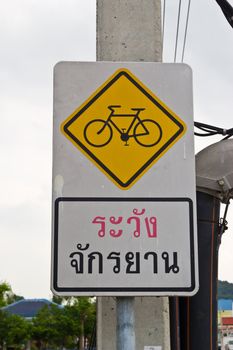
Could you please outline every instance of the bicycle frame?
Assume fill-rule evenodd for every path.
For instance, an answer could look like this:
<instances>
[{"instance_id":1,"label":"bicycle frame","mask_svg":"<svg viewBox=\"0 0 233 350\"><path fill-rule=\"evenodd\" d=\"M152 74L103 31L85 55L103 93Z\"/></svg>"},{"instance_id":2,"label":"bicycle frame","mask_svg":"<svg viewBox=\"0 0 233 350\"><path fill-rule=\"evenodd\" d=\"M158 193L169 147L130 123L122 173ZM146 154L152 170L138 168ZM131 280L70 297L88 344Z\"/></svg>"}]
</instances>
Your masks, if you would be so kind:
<instances>
[{"instance_id":1,"label":"bicycle frame","mask_svg":"<svg viewBox=\"0 0 233 350\"><path fill-rule=\"evenodd\" d=\"M136 135L139 136L149 135L149 132L139 117L139 113L143 110L145 109L141 108L131 108L137 112L134 114L116 114L114 109L116 108L120 108L122 106L108 106L111 112L105 123L105 125L99 130L98 134L99 134L103 131L106 126L106 125L110 124L118 131L120 135L126 135L129 137L128 138L136 136L134 134L134 133L130 135L129 134L132 128L136 121L138 121L138 123L140 123L145 132ZM133 118L133 119L128 128L125 132L123 128L122 131L112 119L114 117L129 117Z\"/></svg>"},{"instance_id":2,"label":"bicycle frame","mask_svg":"<svg viewBox=\"0 0 233 350\"><path fill-rule=\"evenodd\" d=\"M130 109L136 113L116 113L114 108L119 108L122 106L113 106L111 105L107 107L111 110L109 115L106 120L102 119L93 119L87 123L84 129L84 137L87 143L94 147L103 147L107 145L111 140L113 135L113 128L120 134L120 139L125 142L125 146L130 146L127 142L130 138L134 138L137 144L144 147L150 147L154 146L161 140L162 134L162 130L159 124L155 120L149 119L140 119L139 114L146 108L132 108ZM129 126L120 128L114 120L114 116L116 118L132 118L132 121L129 120ZM106 128L106 132L103 138L101 138L101 134L105 131ZM149 135L149 138L141 138L141 136L146 136ZM94 138L96 134L97 139Z\"/></svg>"}]
</instances>

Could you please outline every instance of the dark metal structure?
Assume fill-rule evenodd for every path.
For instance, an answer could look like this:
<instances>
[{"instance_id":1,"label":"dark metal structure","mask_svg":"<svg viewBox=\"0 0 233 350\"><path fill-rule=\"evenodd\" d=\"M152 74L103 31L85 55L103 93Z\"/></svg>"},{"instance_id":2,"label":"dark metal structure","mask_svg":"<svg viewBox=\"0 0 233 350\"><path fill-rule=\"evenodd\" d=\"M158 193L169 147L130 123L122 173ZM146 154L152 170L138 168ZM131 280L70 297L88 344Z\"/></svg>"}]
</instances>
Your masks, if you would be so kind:
<instances>
[{"instance_id":1,"label":"dark metal structure","mask_svg":"<svg viewBox=\"0 0 233 350\"><path fill-rule=\"evenodd\" d=\"M170 302L171 344L171 350L217 350L217 275L219 221L220 200L208 194L197 192L197 209L198 231L199 278L200 286L198 293L194 297L180 298L170 298Z\"/></svg>"},{"instance_id":2,"label":"dark metal structure","mask_svg":"<svg viewBox=\"0 0 233 350\"><path fill-rule=\"evenodd\" d=\"M230 200L233 196L233 139L227 138L202 150L196 157L197 193L197 217L198 239L199 277L200 286L197 294L192 297L184 298L170 298L170 320L171 350L217 350L217 294L218 272L218 252L221 241L221 237L226 228L226 215ZM221 202L226 204L224 216L220 221L220 206ZM201 125L202 131L207 132L213 132L205 125Z\"/></svg>"},{"instance_id":3,"label":"dark metal structure","mask_svg":"<svg viewBox=\"0 0 233 350\"><path fill-rule=\"evenodd\" d=\"M216 0L216 1L220 7L224 15L231 26L233 27L233 8L227 0Z\"/></svg>"}]
</instances>

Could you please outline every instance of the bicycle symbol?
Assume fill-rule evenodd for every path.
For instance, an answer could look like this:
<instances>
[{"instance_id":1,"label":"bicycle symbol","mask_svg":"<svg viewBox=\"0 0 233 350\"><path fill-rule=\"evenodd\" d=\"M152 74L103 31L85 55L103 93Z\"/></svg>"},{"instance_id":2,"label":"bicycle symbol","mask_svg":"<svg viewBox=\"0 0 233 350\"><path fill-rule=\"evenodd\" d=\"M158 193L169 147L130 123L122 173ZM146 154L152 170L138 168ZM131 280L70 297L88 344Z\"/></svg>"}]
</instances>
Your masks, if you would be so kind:
<instances>
[{"instance_id":1,"label":"bicycle symbol","mask_svg":"<svg viewBox=\"0 0 233 350\"><path fill-rule=\"evenodd\" d=\"M110 143L112 139L113 135L113 127L120 135L120 139L125 142L125 146L129 146L128 141L130 138L134 138L135 141L140 145L144 147L151 147L159 143L162 137L162 131L161 127L158 123L153 120L149 119L140 119L139 114L146 108L132 108L130 109L136 113L128 114L120 114L115 112L115 108L121 108L121 105L109 105L108 108L110 110L110 114L106 120L100 119L96 119L91 121L85 126L84 131L84 137L88 144L95 147L103 147ZM120 129L114 121L114 117L133 118L128 128L124 128Z\"/></svg>"}]
</instances>

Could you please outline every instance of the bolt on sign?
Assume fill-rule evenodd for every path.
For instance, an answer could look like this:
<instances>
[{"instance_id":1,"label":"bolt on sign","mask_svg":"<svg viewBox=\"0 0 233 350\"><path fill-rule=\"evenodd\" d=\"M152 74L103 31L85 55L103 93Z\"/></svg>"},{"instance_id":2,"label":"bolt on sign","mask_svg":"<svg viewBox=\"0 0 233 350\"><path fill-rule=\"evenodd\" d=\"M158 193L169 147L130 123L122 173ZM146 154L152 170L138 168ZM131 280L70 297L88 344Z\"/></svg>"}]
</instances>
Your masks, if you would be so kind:
<instances>
[{"instance_id":1,"label":"bolt on sign","mask_svg":"<svg viewBox=\"0 0 233 350\"><path fill-rule=\"evenodd\" d=\"M192 74L190 68L184 64L85 62L63 62L56 65L54 79L54 127L53 150L53 238L52 289L55 294L64 295L192 295L198 290L198 283L195 186L192 102Z\"/></svg>"}]
</instances>

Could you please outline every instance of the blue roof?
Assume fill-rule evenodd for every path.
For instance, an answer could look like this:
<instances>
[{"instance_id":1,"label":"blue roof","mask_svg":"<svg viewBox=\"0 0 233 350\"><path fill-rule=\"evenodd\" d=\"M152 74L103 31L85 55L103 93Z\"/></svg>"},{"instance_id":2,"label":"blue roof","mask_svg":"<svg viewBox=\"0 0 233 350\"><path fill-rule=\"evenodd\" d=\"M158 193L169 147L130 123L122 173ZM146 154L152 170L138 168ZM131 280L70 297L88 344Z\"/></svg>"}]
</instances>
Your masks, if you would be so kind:
<instances>
[{"instance_id":1,"label":"blue roof","mask_svg":"<svg viewBox=\"0 0 233 350\"><path fill-rule=\"evenodd\" d=\"M62 308L62 306L54 303L46 299L23 299L21 300L6 306L1 309L8 312L8 313L18 315L27 318L32 318L36 316L36 315L40 310L42 308L45 306L50 306L51 304L56 305L61 308Z\"/></svg>"},{"instance_id":2,"label":"blue roof","mask_svg":"<svg viewBox=\"0 0 233 350\"><path fill-rule=\"evenodd\" d=\"M219 299L218 302L218 310L221 311L226 310L224 311L231 310L232 310L232 306L233 300L231 299Z\"/></svg>"}]
</instances>

